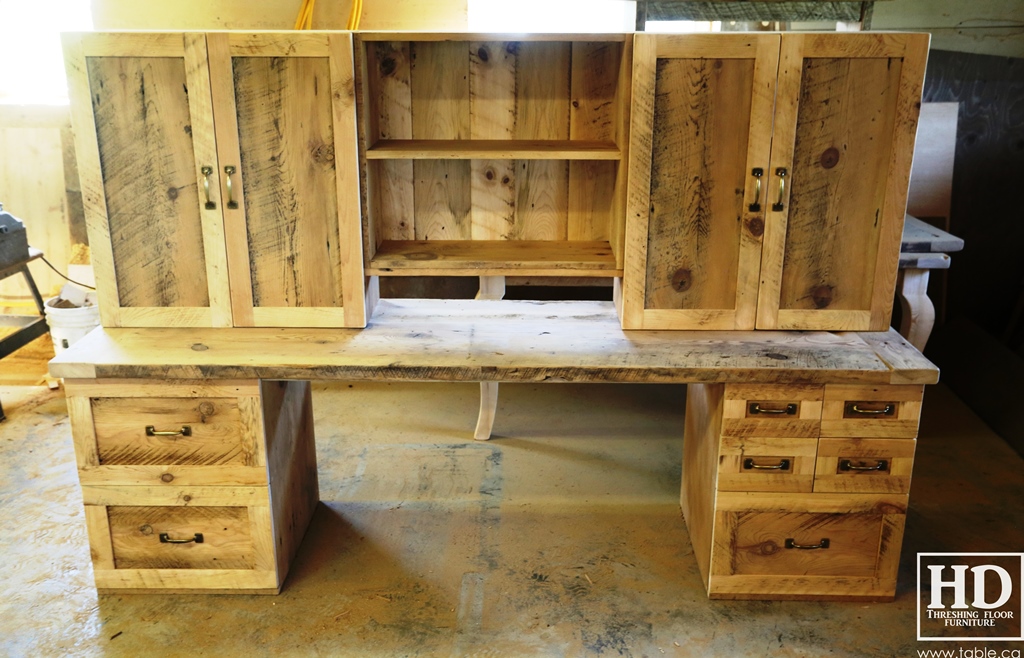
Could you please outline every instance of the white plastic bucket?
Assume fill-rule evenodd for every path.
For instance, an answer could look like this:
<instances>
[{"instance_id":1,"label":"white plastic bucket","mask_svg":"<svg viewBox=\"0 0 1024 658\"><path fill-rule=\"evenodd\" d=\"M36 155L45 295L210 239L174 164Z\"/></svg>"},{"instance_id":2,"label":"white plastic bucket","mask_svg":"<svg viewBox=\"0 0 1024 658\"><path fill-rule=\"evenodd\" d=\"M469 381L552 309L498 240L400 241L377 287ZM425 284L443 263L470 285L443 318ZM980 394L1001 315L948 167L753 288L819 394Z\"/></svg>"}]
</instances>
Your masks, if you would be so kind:
<instances>
[{"instance_id":1,"label":"white plastic bucket","mask_svg":"<svg viewBox=\"0 0 1024 658\"><path fill-rule=\"evenodd\" d=\"M54 346L55 353L58 354L83 337L94 328L99 326L99 309L95 305L67 308L58 308L53 305L61 298L55 297L45 301L45 314Z\"/></svg>"}]
</instances>

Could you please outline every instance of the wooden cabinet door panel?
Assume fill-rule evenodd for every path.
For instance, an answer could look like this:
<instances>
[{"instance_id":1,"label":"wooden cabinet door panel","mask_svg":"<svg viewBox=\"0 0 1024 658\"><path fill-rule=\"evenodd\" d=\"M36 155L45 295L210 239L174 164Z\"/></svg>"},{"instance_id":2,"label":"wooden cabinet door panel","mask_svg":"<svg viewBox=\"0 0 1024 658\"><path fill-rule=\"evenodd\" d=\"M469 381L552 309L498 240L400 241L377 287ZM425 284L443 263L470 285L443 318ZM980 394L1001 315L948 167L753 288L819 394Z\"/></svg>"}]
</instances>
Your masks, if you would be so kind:
<instances>
[{"instance_id":1,"label":"wooden cabinet door panel","mask_svg":"<svg viewBox=\"0 0 1024 658\"><path fill-rule=\"evenodd\" d=\"M772 156L768 182L770 200L763 253L757 329L880 331L889 323L928 39L927 35L827 35L784 35L782 39Z\"/></svg>"},{"instance_id":2,"label":"wooden cabinet door panel","mask_svg":"<svg viewBox=\"0 0 1024 658\"><path fill-rule=\"evenodd\" d=\"M236 326L363 326L361 251L359 232L359 192L356 168L352 43L350 34L299 35L219 33L208 35L219 152L223 166L221 176L223 195L235 202L225 210L233 312Z\"/></svg>"},{"instance_id":3,"label":"wooden cabinet door panel","mask_svg":"<svg viewBox=\"0 0 1024 658\"><path fill-rule=\"evenodd\" d=\"M67 35L65 45L80 171L94 267L101 294L101 318L105 326L231 326L224 250L221 208L215 189L207 194L207 171L215 171L217 163L204 35L198 34L138 34Z\"/></svg>"},{"instance_id":4,"label":"wooden cabinet door panel","mask_svg":"<svg viewBox=\"0 0 1024 658\"><path fill-rule=\"evenodd\" d=\"M691 35L635 36L633 134L630 158L630 189L627 230L627 258L624 280L624 325L628 328L667 329L752 329L754 324L764 217L764 170L768 166L779 35L717 35L713 38Z\"/></svg>"}]
</instances>

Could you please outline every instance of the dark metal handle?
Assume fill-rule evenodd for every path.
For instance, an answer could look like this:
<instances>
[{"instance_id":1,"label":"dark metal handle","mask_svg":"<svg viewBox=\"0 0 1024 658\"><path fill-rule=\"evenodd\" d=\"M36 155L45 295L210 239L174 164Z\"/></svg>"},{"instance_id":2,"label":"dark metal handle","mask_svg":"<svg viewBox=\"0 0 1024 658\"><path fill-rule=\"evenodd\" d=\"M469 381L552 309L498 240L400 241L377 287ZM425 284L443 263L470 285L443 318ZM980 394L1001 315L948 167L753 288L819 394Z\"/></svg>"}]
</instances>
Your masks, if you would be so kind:
<instances>
[{"instance_id":1,"label":"dark metal handle","mask_svg":"<svg viewBox=\"0 0 1024 658\"><path fill-rule=\"evenodd\" d=\"M883 409L865 409L860 407L858 402L852 402L847 405L848 412L863 415L892 415L896 408L895 404L887 403Z\"/></svg>"},{"instance_id":2,"label":"dark metal handle","mask_svg":"<svg viewBox=\"0 0 1024 658\"><path fill-rule=\"evenodd\" d=\"M743 465L744 469L751 470L751 469L758 470L788 470L790 465L790 459L781 459L777 465L761 465L754 463L754 459L748 458L744 460Z\"/></svg>"},{"instance_id":3,"label":"dark metal handle","mask_svg":"<svg viewBox=\"0 0 1024 658\"><path fill-rule=\"evenodd\" d=\"M200 168L204 178L203 185L205 196L205 209L216 209L216 204L211 199L210 191L211 185L210 177L213 173L214 169L210 166L204 166Z\"/></svg>"},{"instance_id":4,"label":"dark metal handle","mask_svg":"<svg viewBox=\"0 0 1024 658\"><path fill-rule=\"evenodd\" d=\"M754 212L758 212L761 210L760 199L762 187L763 168L754 168L752 171L752 175L756 178L755 191L755 198L753 203L749 204L749 211Z\"/></svg>"},{"instance_id":5,"label":"dark metal handle","mask_svg":"<svg viewBox=\"0 0 1024 658\"><path fill-rule=\"evenodd\" d=\"M762 408L758 402L750 403L749 409L750 415L765 414L774 414L779 415L783 414L790 415L795 415L798 409L798 405L794 403L788 403L784 409L770 409Z\"/></svg>"},{"instance_id":6,"label":"dark metal handle","mask_svg":"<svg viewBox=\"0 0 1024 658\"><path fill-rule=\"evenodd\" d=\"M862 466L854 465L850 459L841 459L839 465L839 469L842 471L885 471L888 467L888 460L876 460L876 466Z\"/></svg>"},{"instance_id":7,"label":"dark metal handle","mask_svg":"<svg viewBox=\"0 0 1024 658\"><path fill-rule=\"evenodd\" d=\"M235 174L236 170L235 166L228 165L223 168L226 175L227 206L230 209L238 209L238 204L233 197L233 190L232 175Z\"/></svg>"},{"instance_id":8,"label":"dark metal handle","mask_svg":"<svg viewBox=\"0 0 1024 658\"><path fill-rule=\"evenodd\" d=\"M795 539L790 538L785 539L785 548L790 549L812 550L817 549L827 549L830 545L830 540L827 538L823 538L817 545L804 545L795 543Z\"/></svg>"},{"instance_id":9,"label":"dark metal handle","mask_svg":"<svg viewBox=\"0 0 1024 658\"><path fill-rule=\"evenodd\" d=\"M773 204L772 210L777 212L782 211L784 207L785 191L785 178L787 174L787 170L784 168L777 168L775 172L779 179L779 195L777 203Z\"/></svg>"},{"instance_id":10,"label":"dark metal handle","mask_svg":"<svg viewBox=\"0 0 1024 658\"><path fill-rule=\"evenodd\" d=\"M167 431L156 430L155 426L149 425L145 427L146 436L160 436L164 437L179 436L191 436L192 432L191 427L186 425L181 427L179 430L165 430Z\"/></svg>"},{"instance_id":11,"label":"dark metal handle","mask_svg":"<svg viewBox=\"0 0 1024 658\"><path fill-rule=\"evenodd\" d=\"M160 543L180 544L195 543L203 543L204 539L202 533L195 533L194 537L185 539L171 539L167 533L160 533L159 536Z\"/></svg>"}]
</instances>

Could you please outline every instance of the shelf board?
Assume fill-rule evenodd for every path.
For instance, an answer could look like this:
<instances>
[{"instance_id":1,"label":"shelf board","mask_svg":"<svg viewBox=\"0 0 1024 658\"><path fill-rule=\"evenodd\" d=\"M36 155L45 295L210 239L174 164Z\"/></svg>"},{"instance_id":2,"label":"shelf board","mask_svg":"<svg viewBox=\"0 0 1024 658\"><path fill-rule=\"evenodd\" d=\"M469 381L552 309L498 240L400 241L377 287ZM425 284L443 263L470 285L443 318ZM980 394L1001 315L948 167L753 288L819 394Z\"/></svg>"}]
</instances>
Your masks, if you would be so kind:
<instances>
[{"instance_id":1,"label":"shelf board","mask_svg":"<svg viewBox=\"0 0 1024 658\"><path fill-rule=\"evenodd\" d=\"M510 240L488 241L459 240L455 241L430 240L426 241L384 241L370 261L366 273L372 275L432 276L451 275L455 276L506 275L531 276L613 277L622 276L622 270L616 266L616 260L608 241L522 241Z\"/></svg>"},{"instance_id":2,"label":"shelf board","mask_svg":"<svg viewBox=\"0 0 1024 658\"><path fill-rule=\"evenodd\" d=\"M411 140L380 140L366 151L366 159L490 159L621 160L621 150L612 141L552 140L436 140L415 139Z\"/></svg>"}]
</instances>

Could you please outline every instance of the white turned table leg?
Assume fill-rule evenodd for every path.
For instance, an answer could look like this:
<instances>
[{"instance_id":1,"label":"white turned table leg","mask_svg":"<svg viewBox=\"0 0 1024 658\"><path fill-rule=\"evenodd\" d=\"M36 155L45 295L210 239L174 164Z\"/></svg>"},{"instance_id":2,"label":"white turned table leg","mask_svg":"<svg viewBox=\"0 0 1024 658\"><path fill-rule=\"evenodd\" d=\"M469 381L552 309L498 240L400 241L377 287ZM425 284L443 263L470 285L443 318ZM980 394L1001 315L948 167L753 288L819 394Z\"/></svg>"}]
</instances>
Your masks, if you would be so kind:
<instances>
[{"instance_id":1,"label":"white turned table leg","mask_svg":"<svg viewBox=\"0 0 1024 658\"><path fill-rule=\"evenodd\" d=\"M490 438L495 418L498 398L498 382L480 382L480 389L481 394L479 415L474 435L475 440L486 440ZM503 298L505 293L505 276L480 276L480 288L476 299L484 299L499 300Z\"/></svg>"},{"instance_id":2,"label":"white turned table leg","mask_svg":"<svg viewBox=\"0 0 1024 658\"><path fill-rule=\"evenodd\" d=\"M918 350L923 351L934 326L935 320L935 308L927 293L929 277L929 270L908 268L900 271L897 288L902 310L900 334Z\"/></svg>"}]
</instances>

